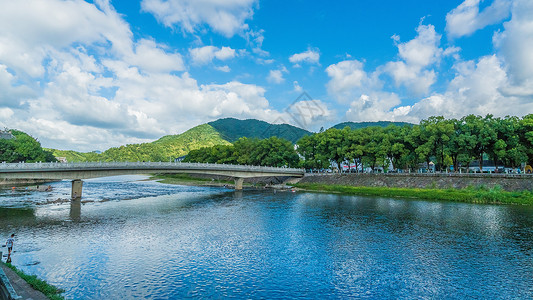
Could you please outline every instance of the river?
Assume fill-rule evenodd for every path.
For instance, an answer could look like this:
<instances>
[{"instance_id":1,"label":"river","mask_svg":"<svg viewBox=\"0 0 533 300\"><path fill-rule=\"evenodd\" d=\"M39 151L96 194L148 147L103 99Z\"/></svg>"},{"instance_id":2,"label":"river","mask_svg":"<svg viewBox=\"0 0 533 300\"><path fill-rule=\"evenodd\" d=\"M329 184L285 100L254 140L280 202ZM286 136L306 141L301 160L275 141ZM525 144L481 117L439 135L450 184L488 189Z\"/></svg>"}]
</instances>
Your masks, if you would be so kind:
<instances>
[{"instance_id":1,"label":"river","mask_svg":"<svg viewBox=\"0 0 533 300\"><path fill-rule=\"evenodd\" d=\"M502 206L383 198L268 190L245 190L241 192L220 188L167 185L145 180L144 176L122 176L88 180L84 182L84 203L65 201L70 195L70 181L52 183L52 192L38 192L21 188L0 190L0 235L4 240L12 233L17 234L12 261L19 268L65 290L64 297L75 299L133 299L234 298L301 299L351 298L386 299L440 298L533 299L533 206Z\"/></svg>"}]
</instances>

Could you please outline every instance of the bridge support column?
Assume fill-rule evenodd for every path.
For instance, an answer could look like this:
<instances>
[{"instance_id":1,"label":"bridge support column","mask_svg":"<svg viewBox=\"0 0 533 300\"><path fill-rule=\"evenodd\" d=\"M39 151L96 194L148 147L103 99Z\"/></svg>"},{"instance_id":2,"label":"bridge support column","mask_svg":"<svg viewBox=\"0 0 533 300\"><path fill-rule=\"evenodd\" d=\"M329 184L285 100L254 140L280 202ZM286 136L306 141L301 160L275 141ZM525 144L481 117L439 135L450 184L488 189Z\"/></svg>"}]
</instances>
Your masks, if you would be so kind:
<instances>
[{"instance_id":1,"label":"bridge support column","mask_svg":"<svg viewBox=\"0 0 533 300\"><path fill-rule=\"evenodd\" d=\"M71 199L80 199L82 195L82 193L83 181L78 179L72 181Z\"/></svg>"},{"instance_id":2,"label":"bridge support column","mask_svg":"<svg viewBox=\"0 0 533 300\"><path fill-rule=\"evenodd\" d=\"M242 190L243 188L243 184L244 178L235 178L235 190Z\"/></svg>"}]
</instances>

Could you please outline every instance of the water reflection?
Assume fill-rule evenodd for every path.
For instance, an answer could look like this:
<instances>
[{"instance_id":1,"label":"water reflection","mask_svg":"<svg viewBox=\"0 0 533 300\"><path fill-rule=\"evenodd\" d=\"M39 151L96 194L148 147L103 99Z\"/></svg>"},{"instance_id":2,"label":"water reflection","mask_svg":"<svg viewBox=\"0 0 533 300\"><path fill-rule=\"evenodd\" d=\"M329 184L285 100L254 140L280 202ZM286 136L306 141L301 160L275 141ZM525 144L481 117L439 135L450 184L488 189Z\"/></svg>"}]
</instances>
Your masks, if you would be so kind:
<instances>
[{"instance_id":1,"label":"water reflection","mask_svg":"<svg viewBox=\"0 0 533 300\"><path fill-rule=\"evenodd\" d=\"M69 215L71 220L74 221L80 221L81 217L81 199L72 199L70 202L70 210Z\"/></svg>"},{"instance_id":2,"label":"water reflection","mask_svg":"<svg viewBox=\"0 0 533 300\"><path fill-rule=\"evenodd\" d=\"M68 191L68 183L56 183L52 194L2 196L0 202L0 232L3 236L12 231L19 233L13 262L27 272L38 275L67 290L66 297L89 299L116 298L267 298L271 299L306 298L522 298L533 297L533 263L531 256L533 211L531 207L478 205L469 204L270 191L234 191L225 189L171 186L145 181L106 179L86 183L87 196L82 201L52 202Z\"/></svg>"}]
</instances>

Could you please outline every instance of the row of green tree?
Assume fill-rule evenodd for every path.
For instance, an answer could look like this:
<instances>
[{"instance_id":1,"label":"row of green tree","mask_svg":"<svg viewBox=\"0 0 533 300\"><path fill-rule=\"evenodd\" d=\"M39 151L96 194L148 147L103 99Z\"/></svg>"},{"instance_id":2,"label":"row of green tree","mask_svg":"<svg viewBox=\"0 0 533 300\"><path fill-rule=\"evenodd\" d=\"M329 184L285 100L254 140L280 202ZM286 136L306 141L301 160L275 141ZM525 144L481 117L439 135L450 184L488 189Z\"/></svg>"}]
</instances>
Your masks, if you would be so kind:
<instances>
[{"instance_id":1,"label":"row of green tree","mask_svg":"<svg viewBox=\"0 0 533 300\"><path fill-rule=\"evenodd\" d=\"M533 162L533 113L522 118L514 117L497 118L491 115L483 116L468 115L460 119L446 119L442 117L431 117L421 121L420 125L406 126L369 127L360 129L338 129L332 128L325 131L301 138L297 143L296 151L288 141L275 138L264 140L241 139L232 146L217 146L191 151L186 161L197 162L230 163L281 166L298 166L314 169L329 168L333 161L341 170L341 163L357 166L357 170L367 167L374 169L379 166L386 168L390 165L395 169L416 170L421 163L435 162L437 170L443 171L452 166L456 172L460 166L467 167L474 161L478 161L482 170L484 157L491 159L496 164L515 168L526 162Z\"/></svg>"},{"instance_id":2,"label":"row of green tree","mask_svg":"<svg viewBox=\"0 0 533 300\"><path fill-rule=\"evenodd\" d=\"M241 138L231 145L217 145L210 147L206 147L190 151L184 160L186 162L197 162L227 164L254 165L281 167L285 166L290 167L297 167L300 163L300 158L294 149L294 145L290 141L276 137L260 140L255 138Z\"/></svg>"},{"instance_id":3,"label":"row of green tree","mask_svg":"<svg viewBox=\"0 0 533 300\"><path fill-rule=\"evenodd\" d=\"M16 162L54 162L57 161L51 151L47 151L42 148L40 143L37 140L25 133L17 130L11 130L12 138L8 139L4 138L0 139L0 162L5 162L9 163Z\"/></svg>"}]
</instances>

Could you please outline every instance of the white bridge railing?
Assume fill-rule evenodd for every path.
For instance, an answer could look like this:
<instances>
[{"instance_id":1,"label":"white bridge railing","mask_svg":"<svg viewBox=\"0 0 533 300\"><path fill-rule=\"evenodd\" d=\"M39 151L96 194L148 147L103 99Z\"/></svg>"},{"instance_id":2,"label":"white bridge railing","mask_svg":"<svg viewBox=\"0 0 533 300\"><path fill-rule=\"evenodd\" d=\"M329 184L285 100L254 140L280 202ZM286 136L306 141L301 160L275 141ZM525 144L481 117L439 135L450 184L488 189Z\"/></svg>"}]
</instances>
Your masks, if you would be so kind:
<instances>
[{"instance_id":1,"label":"white bridge railing","mask_svg":"<svg viewBox=\"0 0 533 300\"><path fill-rule=\"evenodd\" d=\"M209 170L232 171L257 172L295 173L300 174L306 173L304 169L280 167L253 166L243 165L222 164L200 163L163 162L91 162L69 163L40 163L0 163L0 172L33 171L62 171L75 170L79 171L88 170L107 170L120 169L151 170L166 169L170 170L174 169L185 170Z\"/></svg>"}]
</instances>

